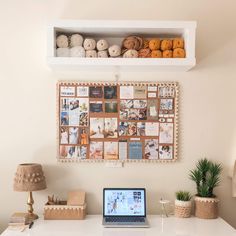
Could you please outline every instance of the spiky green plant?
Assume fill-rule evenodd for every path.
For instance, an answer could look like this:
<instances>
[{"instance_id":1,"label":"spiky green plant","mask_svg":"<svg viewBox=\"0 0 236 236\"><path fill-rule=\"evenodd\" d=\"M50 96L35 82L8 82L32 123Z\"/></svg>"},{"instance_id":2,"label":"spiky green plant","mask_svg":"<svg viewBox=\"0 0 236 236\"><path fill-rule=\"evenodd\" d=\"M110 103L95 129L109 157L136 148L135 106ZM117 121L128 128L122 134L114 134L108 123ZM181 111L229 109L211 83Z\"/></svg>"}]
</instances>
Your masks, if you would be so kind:
<instances>
[{"instance_id":1,"label":"spiky green plant","mask_svg":"<svg viewBox=\"0 0 236 236\"><path fill-rule=\"evenodd\" d=\"M196 183L197 189L197 196L204 197L214 197L213 191L215 187L217 187L220 183L220 175L222 171L222 167L221 164L214 163L205 158L203 159L202 159L197 162L196 169L190 171L190 179L191 179Z\"/></svg>"},{"instance_id":2,"label":"spiky green plant","mask_svg":"<svg viewBox=\"0 0 236 236\"><path fill-rule=\"evenodd\" d=\"M192 197L190 193L191 192L185 191L177 191L176 194L176 199L180 201L190 201Z\"/></svg>"}]
</instances>

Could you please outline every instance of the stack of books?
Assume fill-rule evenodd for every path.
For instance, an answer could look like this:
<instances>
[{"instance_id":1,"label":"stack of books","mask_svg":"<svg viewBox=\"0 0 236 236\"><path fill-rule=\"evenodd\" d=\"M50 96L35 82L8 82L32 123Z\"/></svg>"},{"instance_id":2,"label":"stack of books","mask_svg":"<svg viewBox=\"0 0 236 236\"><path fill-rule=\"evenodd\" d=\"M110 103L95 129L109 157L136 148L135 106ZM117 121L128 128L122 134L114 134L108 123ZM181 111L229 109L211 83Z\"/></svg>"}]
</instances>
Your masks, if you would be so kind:
<instances>
[{"instance_id":1,"label":"stack of books","mask_svg":"<svg viewBox=\"0 0 236 236\"><path fill-rule=\"evenodd\" d=\"M21 231L22 231L26 228L27 228L30 223L30 219L29 218L28 213L24 213L16 212L18 213L14 213L10 218L10 221L8 225L10 230Z\"/></svg>"}]
</instances>

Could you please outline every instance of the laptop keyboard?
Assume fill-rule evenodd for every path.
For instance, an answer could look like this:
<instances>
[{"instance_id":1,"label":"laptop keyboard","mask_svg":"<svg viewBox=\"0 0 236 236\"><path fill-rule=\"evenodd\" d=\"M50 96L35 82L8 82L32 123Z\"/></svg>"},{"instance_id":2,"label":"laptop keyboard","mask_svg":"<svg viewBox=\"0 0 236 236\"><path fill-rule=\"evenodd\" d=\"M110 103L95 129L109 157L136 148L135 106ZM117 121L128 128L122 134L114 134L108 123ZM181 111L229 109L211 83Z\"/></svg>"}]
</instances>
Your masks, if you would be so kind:
<instances>
[{"instance_id":1,"label":"laptop keyboard","mask_svg":"<svg viewBox=\"0 0 236 236\"><path fill-rule=\"evenodd\" d=\"M136 222L145 222L145 218L143 217L105 217L105 221L110 223L111 222L127 222L131 223Z\"/></svg>"}]
</instances>

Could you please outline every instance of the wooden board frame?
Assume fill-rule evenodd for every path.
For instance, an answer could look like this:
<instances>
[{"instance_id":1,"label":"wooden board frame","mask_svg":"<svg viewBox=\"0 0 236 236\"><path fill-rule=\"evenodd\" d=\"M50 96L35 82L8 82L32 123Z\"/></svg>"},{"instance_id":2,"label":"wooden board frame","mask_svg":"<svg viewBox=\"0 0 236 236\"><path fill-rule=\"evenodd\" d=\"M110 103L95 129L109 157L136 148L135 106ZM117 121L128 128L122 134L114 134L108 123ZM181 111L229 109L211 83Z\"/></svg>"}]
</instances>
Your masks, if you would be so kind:
<instances>
[{"instance_id":1,"label":"wooden board frame","mask_svg":"<svg viewBox=\"0 0 236 236\"><path fill-rule=\"evenodd\" d=\"M179 91L179 87L177 82L92 82L70 81L59 81L57 84L57 160L61 162L107 162L111 161L124 162L143 162L147 163L162 162L173 162L177 160L178 150L178 113ZM69 128L76 125L65 125L65 126L61 124L61 111L62 113L61 103L62 99L78 98L77 93L77 87L98 87L102 86L103 92L103 98L93 98L85 97L89 99L88 106L88 116L89 114L88 123L90 118L95 117L108 118L110 117L117 118L117 123L118 125L117 130L119 133L120 111L120 100L157 100L158 114L158 120L153 121L148 119L146 120L131 120L127 121L136 123L140 122L149 123L149 122L158 123L159 129L161 123L169 123L173 123L173 143L165 144L161 144L164 146L172 146L172 159L166 159L156 159L144 159L144 139L158 139L159 142L159 132L157 137L151 136L133 136L125 137L118 134L118 138L89 138L88 142L93 141L99 141L103 142L110 141L118 142L119 146L119 140L127 139L127 143L135 141L130 139L136 138L141 140L136 140L138 142L142 142L142 159L129 159L129 158L121 160L120 161L118 152L118 159L93 159L89 158L90 145L68 144L61 144L61 128ZM120 86L135 86L139 87L144 86L146 87L146 98L120 99ZM60 148L70 147L71 146L77 146L75 147L83 146L87 146L87 152L86 159L75 158L71 158L63 157L61 154ZM167 98L173 99L173 107L170 115L169 111L165 111L169 114L159 114L163 112L160 109L160 99L169 99ZM117 99L104 99L104 86L117 86ZM105 101L114 101L116 100L118 105L118 113L109 114L105 113L104 109L104 105ZM102 101L103 107L103 113L98 113L94 114L90 113L89 108L90 101ZM75 96L61 96L61 87L75 87ZM159 92L159 88L169 88L174 93L171 95L165 94L160 98ZM148 87L157 87L156 98L148 97ZM171 114L172 122L168 122L166 121ZM88 124L87 128L90 129L90 124ZM158 142L158 149L161 145ZM163 118L165 121L163 122ZM104 148L103 151L104 154Z\"/></svg>"}]
</instances>

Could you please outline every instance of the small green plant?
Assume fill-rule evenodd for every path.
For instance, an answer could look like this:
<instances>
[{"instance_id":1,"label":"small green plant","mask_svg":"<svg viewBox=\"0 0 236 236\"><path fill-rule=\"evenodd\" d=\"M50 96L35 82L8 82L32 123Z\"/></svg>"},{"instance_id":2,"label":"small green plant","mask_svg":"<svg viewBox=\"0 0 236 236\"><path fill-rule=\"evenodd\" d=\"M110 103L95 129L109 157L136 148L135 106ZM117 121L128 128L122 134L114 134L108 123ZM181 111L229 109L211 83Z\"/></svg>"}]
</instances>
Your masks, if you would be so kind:
<instances>
[{"instance_id":1,"label":"small green plant","mask_svg":"<svg viewBox=\"0 0 236 236\"><path fill-rule=\"evenodd\" d=\"M187 191L180 191L176 192L176 199L180 201L190 201L192 197L190 193Z\"/></svg>"},{"instance_id":2,"label":"small green plant","mask_svg":"<svg viewBox=\"0 0 236 236\"><path fill-rule=\"evenodd\" d=\"M205 158L198 161L195 169L190 171L190 179L194 181L196 183L197 191L197 196L204 197L216 197L213 193L214 188L218 186L220 182L220 175L222 171L222 167L221 164L214 163Z\"/></svg>"}]
</instances>

